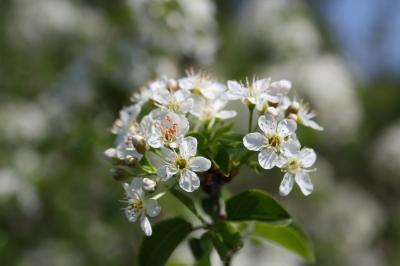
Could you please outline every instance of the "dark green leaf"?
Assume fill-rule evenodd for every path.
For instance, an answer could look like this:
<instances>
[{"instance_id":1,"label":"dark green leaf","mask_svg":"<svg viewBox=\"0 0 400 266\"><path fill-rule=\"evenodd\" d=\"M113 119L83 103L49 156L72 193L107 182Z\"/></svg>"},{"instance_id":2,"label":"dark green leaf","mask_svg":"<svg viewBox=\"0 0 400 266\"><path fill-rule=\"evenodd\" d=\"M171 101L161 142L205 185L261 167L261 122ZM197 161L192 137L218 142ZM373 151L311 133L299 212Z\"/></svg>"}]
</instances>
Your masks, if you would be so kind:
<instances>
[{"instance_id":1,"label":"dark green leaf","mask_svg":"<svg viewBox=\"0 0 400 266\"><path fill-rule=\"evenodd\" d=\"M184 220L180 218L175 218L173 219L165 220L155 225L153 229L153 233L151 237L146 237L143 241L140 249L139 260L139 264L142 266L160 266L165 265L169 257L175 249L188 235L193 229L191 224Z\"/></svg>"},{"instance_id":2,"label":"dark green leaf","mask_svg":"<svg viewBox=\"0 0 400 266\"><path fill-rule=\"evenodd\" d=\"M197 216L199 215L196 208L194 201L191 198L184 194L179 190L175 188L174 188L170 190L173 195L189 209L193 214Z\"/></svg>"},{"instance_id":3,"label":"dark green leaf","mask_svg":"<svg viewBox=\"0 0 400 266\"><path fill-rule=\"evenodd\" d=\"M228 152L224 149L220 149L217 154L215 158L215 162L223 173L226 175L229 175L230 169L230 157Z\"/></svg>"},{"instance_id":4,"label":"dark green leaf","mask_svg":"<svg viewBox=\"0 0 400 266\"><path fill-rule=\"evenodd\" d=\"M228 248L232 250L236 250L241 248L243 244L241 236L237 230L233 225L226 222L221 222L216 224L214 229L222 238L224 243Z\"/></svg>"},{"instance_id":5,"label":"dark green leaf","mask_svg":"<svg viewBox=\"0 0 400 266\"><path fill-rule=\"evenodd\" d=\"M222 237L222 236L217 233L213 231L210 231L206 233L206 236L210 238L214 246L222 261L225 261L229 255L229 251L228 247L224 244Z\"/></svg>"},{"instance_id":6,"label":"dark green leaf","mask_svg":"<svg viewBox=\"0 0 400 266\"><path fill-rule=\"evenodd\" d=\"M190 247L194 256L195 260L196 261L195 266L211 266L210 257L210 255L212 250L212 246L211 239L205 234L203 234L201 238L193 238L189 241Z\"/></svg>"},{"instance_id":7,"label":"dark green leaf","mask_svg":"<svg viewBox=\"0 0 400 266\"><path fill-rule=\"evenodd\" d=\"M291 222L291 218L289 214L278 202L265 192L258 190L253 189L245 191L229 199L226 204L227 219L231 221L249 221L256 220L273 224L278 225L286 225Z\"/></svg>"},{"instance_id":8,"label":"dark green leaf","mask_svg":"<svg viewBox=\"0 0 400 266\"><path fill-rule=\"evenodd\" d=\"M292 224L286 227L279 227L273 226L263 223L256 223L254 229L253 233L258 236L271 241L282 246L291 251L299 255L309 262L314 263L315 259L314 253L310 239L306 236L304 232L297 226Z\"/></svg>"}]
</instances>

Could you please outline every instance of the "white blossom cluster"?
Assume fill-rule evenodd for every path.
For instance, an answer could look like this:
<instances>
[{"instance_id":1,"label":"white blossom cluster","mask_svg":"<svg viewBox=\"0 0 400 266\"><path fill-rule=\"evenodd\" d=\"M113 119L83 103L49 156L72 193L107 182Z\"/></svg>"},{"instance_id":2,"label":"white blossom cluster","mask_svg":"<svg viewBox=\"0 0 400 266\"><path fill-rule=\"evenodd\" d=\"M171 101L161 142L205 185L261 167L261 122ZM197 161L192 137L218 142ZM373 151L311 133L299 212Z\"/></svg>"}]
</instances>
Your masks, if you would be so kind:
<instances>
[{"instance_id":1,"label":"white blossom cluster","mask_svg":"<svg viewBox=\"0 0 400 266\"><path fill-rule=\"evenodd\" d=\"M302 148L295 134L298 123L319 130L323 129L313 119L315 115L306 103L296 98L290 98L291 82L286 80L274 81L268 78L242 83L235 81L228 81L226 85L217 81L202 73L189 73L186 77L174 79L164 76L150 83L132 97L133 104L121 110L119 119L113 125L112 132L117 135L116 146L105 151L105 157L117 165L140 170L140 174L135 174L131 184L123 183L128 206L124 210L129 221L134 222L139 220L142 228L146 235L152 235L151 225L147 217L156 217L161 211L157 201L167 190L176 184L185 192L193 192L201 186L200 174L218 166L213 164L213 159L197 155L198 140L189 134L203 128L211 129L224 120L234 118L237 112L226 107L232 101L239 100L249 108L251 115L255 109L258 114L258 125L262 133L250 132L243 137L243 150L259 151L258 162L262 168L267 169L279 166L285 174L279 190L282 195L289 195L295 181L305 195L309 195L313 189L309 173L316 160L315 151L309 148ZM112 174L116 177L126 175L124 168L113 168Z\"/></svg>"}]
</instances>

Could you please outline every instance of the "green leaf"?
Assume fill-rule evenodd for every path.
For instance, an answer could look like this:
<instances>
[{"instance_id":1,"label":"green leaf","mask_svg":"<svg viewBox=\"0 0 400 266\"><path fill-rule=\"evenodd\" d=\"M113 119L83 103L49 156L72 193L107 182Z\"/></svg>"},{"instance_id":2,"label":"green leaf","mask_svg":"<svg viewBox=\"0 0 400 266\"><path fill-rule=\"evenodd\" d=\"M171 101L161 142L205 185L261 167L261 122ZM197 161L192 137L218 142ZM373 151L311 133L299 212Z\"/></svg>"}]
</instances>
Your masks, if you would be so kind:
<instances>
[{"instance_id":1,"label":"green leaf","mask_svg":"<svg viewBox=\"0 0 400 266\"><path fill-rule=\"evenodd\" d=\"M264 222L276 225L288 225L291 221L291 217L289 214L278 202L265 192L258 190L253 189L245 191L229 199L226 204L227 220L234 221L251 221L255 220Z\"/></svg>"},{"instance_id":2,"label":"green leaf","mask_svg":"<svg viewBox=\"0 0 400 266\"><path fill-rule=\"evenodd\" d=\"M222 236L213 231L210 231L206 233L206 236L210 238L214 246L222 261L224 261L228 258L229 254L229 250L227 246L225 245L223 241Z\"/></svg>"},{"instance_id":3,"label":"green leaf","mask_svg":"<svg viewBox=\"0 0 400 266\"><path fill-rule=\"evenodd\" d=\"M196 261L195 266L211 266L210 257L210 255L212 250L212 246L211 239L205 234L203 234L201 238L193 238L189 241L190 247L194 256L195 260Z\"/></svg>"},{"instance_id":4,"label":"green leaf","mask_svg":"<svg viewBox=\"0 0 400 266\"><path fill-rule=\"evenodd\" d=\"M273 242L284 247L289 250L297 254L302 257L307 261L311 263L315 262L315 257L311 241L301 229L297 226L292 224L286 227L279 227L273 226L263 223L256 223L254 229L253 234Z\"/></svg>"},{"instance_id":5,"label":"green leaf","mask_svg":"<svg viewBox=\"0 0 400 266\"><path fill-rule=\"evenodd\" d=\"M160 266L165 265L168 259L177 246L186 238L193 229L191 224L184 220L180 218L172 218L174 219L165 220L155 225L153 229L153 233L151 237L146 237L143 241L140 249L139 260L139 265L144 266Z\"/></svg>"},{"instance_id":6,"label":"green leaf","mask_svg":"<svg viewBox=\"0 0 400 266\"><path fill-rule=\"evenodd\" d=\"M242 237L233 225L226 222L218 222L212 230L207 233L211 240L214 246L222 261L226 261L228 257L229 257L242 247L243 245Z\"/></svg>"},{"instance_id":7,"label":"green leaf","mask_svg":"<svg viewBox=\"0 0 400 266\"><path fill-rule=\"evenodd\" d=\"M194 215L199 216L199 215L194 202L191 198L184 194L179 190L175 188L174 188L170 190L173 195L189 209Z\"/></svg>"},{"instance_id":8,"label":"green leaf","mask_svg":"<svg viewBox=\"0 0 400 266\"><path fill-rule=\"evenodd\" d=\"M228 174L229 176L230 168L230 158L229 154L225 149L220 149L215 157L215 162L223 173L227 176Z\"/></svg>"}]
</instances>

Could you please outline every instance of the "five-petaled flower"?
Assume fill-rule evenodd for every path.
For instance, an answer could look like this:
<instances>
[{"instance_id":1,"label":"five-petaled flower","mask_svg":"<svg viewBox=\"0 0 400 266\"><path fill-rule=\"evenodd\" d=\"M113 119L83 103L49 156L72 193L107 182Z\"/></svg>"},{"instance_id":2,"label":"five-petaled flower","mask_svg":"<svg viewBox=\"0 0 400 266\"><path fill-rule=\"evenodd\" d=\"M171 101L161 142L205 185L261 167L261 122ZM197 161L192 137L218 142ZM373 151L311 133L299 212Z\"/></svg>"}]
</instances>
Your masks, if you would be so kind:
<instances>
[{"instance_id":1,"label":"five-petaled flower","mask_svg":"<svg viewBox=\"0 0 400 266\"><path fill-rule=\"evenodd\" d=\"M140 218L140 225L145 234L149 237L152 233L151 225L146 215L153 217L158 216L161 210L162 209L158 206L158 202L154 199L148 198L150 199L145 199L145 193L143 189L143 179L138 177L134 177L131 183L132 184L124 183L123 184L127 200L128 206L124 208L125 213L127 218L130 222L135 222Z\"/></svg>"},{"instance_id":2,"label":"five-petaled flower","mask_svg":"<svg viewBox=\"0 0 400 266\"><path fill-rule=\"evenodd\" d=\"M193 137L187 137L182 140L179 146L179 154L174 150L166 148L162 148L162 155L164 160L164 164L158 169L158 175L162 181L166 181L173 176L177 176L179 179L179 186L184 190L188 192L192 192L200 187L200 180L196 172L204 172L210 169L211 165L211 161L201 156L195 156L197 152L197 140Z\"/></svg>"},{"instance_id":3,"label":"five-petaled flower","mask_svg":"<svg viewBox=\"0 0 400 266\"><path fill-rule=\"evenodd\" d=\"M308 195L312 193L313 189L313 185L310 177L308 173L314 170L309 168L315 163L317 156L313 149L305 148L299 149L299 145L290 147L290 149L286 149L280 157L276 164L285 172L284 176L279 189L280 194L284 196L288 195L291 191L295 182L297 183L300 189L304 195Z\"/></svg>"},{"instance_id":4,"label":"five-petaled flower","mask_svg":"<svg viewBox=\"0 0 400 266\"><path fill-rule=\"evenodd\" d=\"M275 117L269 114L267 114L259 117L258 124L263 133L256 132L247 134L243 139L244 146L248 149L254 151L260 151L258 158L259 164L265 169L271 169L275 166L280 154L282 150L298 141L294 133L296 132L297 125L292 119L284 119L278 122Z\"/></svg>"}]
</instances>

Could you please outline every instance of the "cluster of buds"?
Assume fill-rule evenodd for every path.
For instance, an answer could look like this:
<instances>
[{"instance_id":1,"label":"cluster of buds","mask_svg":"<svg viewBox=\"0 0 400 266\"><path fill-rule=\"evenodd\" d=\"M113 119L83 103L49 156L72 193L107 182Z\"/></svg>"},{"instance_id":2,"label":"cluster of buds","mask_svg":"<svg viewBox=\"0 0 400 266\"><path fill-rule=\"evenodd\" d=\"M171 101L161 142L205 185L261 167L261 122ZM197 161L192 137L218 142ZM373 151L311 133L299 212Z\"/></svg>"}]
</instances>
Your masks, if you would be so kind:
<instances>
[{"instance_id":1,"label":"cluster of buds","mask_svg":"<svg viewBox=\"0 0 400 266\"><path fill-rule=\"evenodd\" d=\"M269 78L244 83L229 81L225 84L214 80L202 73L189 73L186 77L176 80L164 76L148 84L139 92L132 96L132 105L122 109L111 131L117 135L115 147L106 150L105 155L115 166L112 170L112 174L118 181L133 177L131 184L123 183L128 205L125 209L126 217L133 222L140 219L141 226L146 235L151 235L151 226L147 217L157 216L160 212L157 200L171 188L177 186L186 192L193 192L201 186L201 176L208 171L214 171L219 167L208 151L198 155L198 140L193 132L211 132L237 115L237 111L226 108L231 101L239 100L250 109L249 130L243 137L241 148L259 152L258 157L259 165L266 170L278 166L285 173L280 188L280 194L288 195L296 181L304 195L311 194L313 187L309 174L310 168L315 162L317 156L311 148L302 148L295 134L298 123L318 130L323 130L313 119L315 115L301 100L290 98L291 82L284 80L272 82ZM251 118L258 114L258 126L261 132L253 132ZM246 164L250 159L245 157L238 164Z\"/></svg>"}]
</instances>

